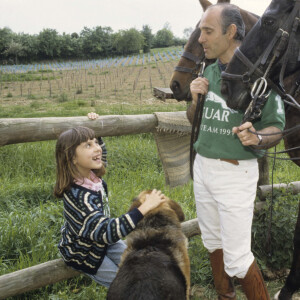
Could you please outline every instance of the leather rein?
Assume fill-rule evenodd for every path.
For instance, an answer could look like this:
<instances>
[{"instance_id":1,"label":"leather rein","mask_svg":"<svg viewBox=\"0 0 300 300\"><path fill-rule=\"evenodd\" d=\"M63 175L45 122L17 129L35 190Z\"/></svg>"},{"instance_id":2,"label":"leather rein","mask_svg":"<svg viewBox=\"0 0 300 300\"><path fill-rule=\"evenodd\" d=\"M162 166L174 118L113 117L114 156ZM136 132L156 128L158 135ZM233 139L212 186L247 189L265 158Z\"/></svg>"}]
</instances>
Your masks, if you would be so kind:
<instances>
[{"instance_id":1,"label":"leather rein","mask_svg":"<svg viewBox=\"0 0 300 300\"><path fill-rule=\"evenodd\" d=\"M190 175L193 180L193 166L196 153L193 146L197 139L200 131L200 127L201 123L204 104L204 100L202 96L198 95L197 103L193 120L192 127L190 143ZM204 52L201 58L189 52L184 51L181 56L195 63L195 67L193 68L178 66L175 67L175 71L192 74L192 78L194 79L198 77L203 75L204 70L205 66L205 57Z\"/></svg>"}]
</instances>

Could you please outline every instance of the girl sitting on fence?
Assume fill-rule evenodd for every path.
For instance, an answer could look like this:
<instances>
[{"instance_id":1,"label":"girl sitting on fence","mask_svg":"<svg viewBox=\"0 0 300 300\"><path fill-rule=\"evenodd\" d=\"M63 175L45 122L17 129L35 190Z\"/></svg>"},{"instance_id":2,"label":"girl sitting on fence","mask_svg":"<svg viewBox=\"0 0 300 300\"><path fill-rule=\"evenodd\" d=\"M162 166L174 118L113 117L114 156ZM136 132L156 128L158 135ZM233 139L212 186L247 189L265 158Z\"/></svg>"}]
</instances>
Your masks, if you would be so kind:
<instances>
[{"instance_id":1,"label":"girl sitting on fence","mask_svg":"<svg viewBox=\"0 0 300 300\"><path fill-rule=\"evenodd\" d=\"M101 177L105 174L105 162L102 155L106 152L105 145L100 137L97 141L93 130L85 127L76 127L63 132L58 138L56 146L56 183L54 193L56 197L63 198L65 223L61 230L62 238L58 246L63 259L67 265L86 274L101 285L108 287L115 277L120 262L120 258L126 247L122 239L133 230L147 212L155 208L165 201L164 196L160 191L154 190L140 207L122 215L118 218L111 218L109 213L107 185Z\"/></svg>"}]
</instances>

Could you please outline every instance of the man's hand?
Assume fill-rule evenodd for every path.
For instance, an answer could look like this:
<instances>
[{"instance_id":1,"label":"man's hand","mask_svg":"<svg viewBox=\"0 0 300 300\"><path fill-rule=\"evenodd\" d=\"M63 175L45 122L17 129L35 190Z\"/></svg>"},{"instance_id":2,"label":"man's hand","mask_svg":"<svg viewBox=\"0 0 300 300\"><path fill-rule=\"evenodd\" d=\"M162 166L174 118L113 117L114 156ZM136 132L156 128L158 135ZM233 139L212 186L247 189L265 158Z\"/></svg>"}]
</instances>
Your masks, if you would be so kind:
<instances>
[{"instance_id":1,"label":"man's hand","mask_svg":"<svg viewBox=\"0 0 300 300\"><path fill-rule=\"evenodd\" d=\"M244 146L253 146L258 145L259 141L259 139L255 133L256 131L251 122L247 122L237 127L233 127L232 132L236 134L238 134L237 135L241 142Z\"/></svg>"},{"instance_id":2,"label":"man's hand","mask_svg":"<svg viewBox=\"0 0 300 300\"><path fill-rule=\"evenodd\" d=\"M198 99L198 94L204 95L207 94L208 90L209 83L207 79L203 77L199 77L197 78L191 82L190 87L190 89L192 97L192 102L188 108L187 111L187 117L191 124L193 124L194 117Z\"/></svg>"},{"instance_id":3,"label":"man's hand","mask_svg":"<svg viewBox=\"0 0 300 300\"><path fill-rule=\"evenodd\" d=\"M204 95L207 94L208 90L209 83L207 79L203 77L198 77L192 81L190 85L190 89L192 96L192 101L196 103L198 98L198 94Z\"/></svg>"}]
</instances>

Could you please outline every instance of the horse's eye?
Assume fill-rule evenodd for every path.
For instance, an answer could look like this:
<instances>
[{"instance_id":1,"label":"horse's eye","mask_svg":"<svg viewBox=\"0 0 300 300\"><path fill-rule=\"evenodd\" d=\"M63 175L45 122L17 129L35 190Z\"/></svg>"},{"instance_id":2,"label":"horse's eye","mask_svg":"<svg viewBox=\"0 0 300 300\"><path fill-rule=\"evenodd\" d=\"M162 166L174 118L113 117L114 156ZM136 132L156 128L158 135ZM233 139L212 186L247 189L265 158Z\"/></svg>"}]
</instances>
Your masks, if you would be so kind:
<instances>
[{"instance_id":1,"label":"horse's eye","mask_svg":"<svg viewBox=\"0 0 300 300\"><path fill-rule=\"evenodd\" d=\"M263 21L263 25L266 26L273 26L275 22L275 20L271 18L264 18Z\"/></svg>"}]
</instances>

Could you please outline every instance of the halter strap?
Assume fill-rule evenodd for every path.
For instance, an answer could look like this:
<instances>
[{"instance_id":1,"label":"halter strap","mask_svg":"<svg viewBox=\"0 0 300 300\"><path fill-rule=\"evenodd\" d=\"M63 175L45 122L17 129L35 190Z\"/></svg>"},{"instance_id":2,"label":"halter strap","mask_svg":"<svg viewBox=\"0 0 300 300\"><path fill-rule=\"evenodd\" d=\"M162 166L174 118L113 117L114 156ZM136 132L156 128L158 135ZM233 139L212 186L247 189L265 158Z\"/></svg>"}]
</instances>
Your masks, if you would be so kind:
<instances>
[{"instance_id":1,"label":"halter strap","mask_svg":"<svg viewBox=\"0 0 300 300\"><path fill-rule=\"evenodd\" d=\"M195 68L190 68L179 66L175 66L175 70L181 72L194 74L195 72Z\"/></svg>"},{"instance_id":2,"label":"halter strap","mask_svg":"<svg viewBox=\"0 0 300 300\"><path fill-rule=\"evenodd\" d=\"M191 75L196 76L197 76L197 71L199 70L201 63L204 59L204 53L201 58L189 52L185 51L184 51L181 56L189 60L194 62L197 65L193 68L191 68L179 66L175 66L175 71L176 71L193 74Z\"/></svg>"},{"instance_id":3,"label":"halter strap","mask_svg":"<svg viewBox=\"0 0 300 300\"><path fill-rule=\"evenodd\" d=\"M201 58L189 52L185 51L184 51L181 56L186 58L196 63L196 64L200 64L201 60Z\"/></svg>"}]
</instances>

